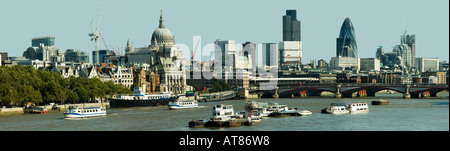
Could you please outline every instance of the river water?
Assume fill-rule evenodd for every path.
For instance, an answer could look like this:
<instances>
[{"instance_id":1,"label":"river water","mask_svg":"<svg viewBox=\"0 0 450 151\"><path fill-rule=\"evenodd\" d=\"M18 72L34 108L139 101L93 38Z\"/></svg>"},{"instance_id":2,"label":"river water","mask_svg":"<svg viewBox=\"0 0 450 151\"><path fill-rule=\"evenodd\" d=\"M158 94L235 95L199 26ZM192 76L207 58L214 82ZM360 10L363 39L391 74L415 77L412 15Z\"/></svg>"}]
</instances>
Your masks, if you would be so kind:
<instances>
[{"instance_id":1,"label":"river water","mask_svg":"<svg viewBox=\"0 0 450 151\"><path fill-rule=\"evenodd\" d=\"M168 106L156 107L114 108L107 108L107 116L101 117L82 119L65 119L62 112L53 112L46 114L34 114L0 115L0 130L3 131L449 131L449 107L448 92L445 92L443 98L417 99L402 99L400 94L391 94L377 95L377 97L389 97L390 104L374 106L370 104L375 98L337 99L329 97L305 98L256 99L254 101L265 102L276 102L303 110L313 110L312 116L294 117L272 118L265 118L259 123L249 126L245 126L229 128L188 128L188 122L194 119L210 118L212 114L212 106L216 104L233 104L235 112L244 111L245 100L233 100L217 102L200 102L198 109L172 110L168 110ZM320 110L335 102L338 103L345 103L368 102L370 111L368 113L356 114L333 115L320 113Z\"/></svg>"}]
</instances>

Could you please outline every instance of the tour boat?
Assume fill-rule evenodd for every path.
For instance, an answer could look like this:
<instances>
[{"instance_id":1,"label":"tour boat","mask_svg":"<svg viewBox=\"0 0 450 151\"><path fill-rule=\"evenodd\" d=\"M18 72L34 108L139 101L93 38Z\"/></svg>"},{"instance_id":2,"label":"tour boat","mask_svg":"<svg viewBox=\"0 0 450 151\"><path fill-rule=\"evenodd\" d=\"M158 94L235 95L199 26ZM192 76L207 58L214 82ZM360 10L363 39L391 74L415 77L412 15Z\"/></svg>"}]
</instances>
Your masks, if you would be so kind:
<instances>
[{"instance_id":1,"label":"tour boat","mask_svg":"<svg viewBox=\"0 0 450 151\"><path fill-rule=\"evenodd\" d=\"M76 105L72 105L74 106L69 106L69 107L64 113L65 118L85 118L90 117L105 116L106 114L106 108L102 107L84 107Z\"/></svg>"},{"instance_id":2,"label":"tour boat","mask_svg":"<svg viewBox=\"0 0 450 151\"><path fill-rule=\"evenodd\" d=\"M347 111L348 109L350 113L365 113L369 112L368 104L366 102L362 102L360 103L348 103L346 107L347 109Z\"/></svg>"},{"instance_id":3,"label":"tour boat","mask_svg":"<svg viewBox=\"0 0 450 151\"><path fill-rule=\"evenodd\" d=\"M332 103L331 102L331 106L323 109L322 110L321 109L322 113L335 114L344 114L349 113L349 109L348 111L347 109L345 105L346 104Z\"/></svg>"},{"instance_id":4,"label":"tour boat","mask_svg":"<svg viewBox=\"0 0 450 151\"><path fill-rule=\"evenodd\" d=\"M196 100L183 100L185 101L177 99L176 101L170 102L169 101L168 108L171 109L185 109L194 108L198 108L198 104Z\"/></svg>"}]
</instances>

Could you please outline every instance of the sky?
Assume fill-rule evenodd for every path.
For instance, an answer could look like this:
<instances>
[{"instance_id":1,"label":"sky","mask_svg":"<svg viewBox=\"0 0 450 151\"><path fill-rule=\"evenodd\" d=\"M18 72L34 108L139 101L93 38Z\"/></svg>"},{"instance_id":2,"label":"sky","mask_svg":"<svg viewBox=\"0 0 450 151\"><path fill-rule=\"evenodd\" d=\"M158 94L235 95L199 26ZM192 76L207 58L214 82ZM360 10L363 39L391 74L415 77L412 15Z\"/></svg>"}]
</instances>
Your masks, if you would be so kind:
<instances>
[{"instance_id":1,"label":"sky","mask_svg":"<svg viewBox=\"0 0 450 151\"><path fill-rule=\"evenodd\" d=\"M92 32L90 25L91 21L97 27L102 5L104 5L99 31L103 36L108 47L124 49L129 37L135 48L150 45L151 36L153 32L159 25L160 10L163 10L165 24L175 37L175 44L185 44L192 50L197 41L193 40L193 36L201 36L201 45L198 49L195 58L199 58L203 46L213 43L216 39L227 40L234 40L238 43L244 43L250 41L256 44L269 43L277 43L282 41L282 17L287 9L297 9L297 19L301 21L301 28L303 64L309 63L312 58L316 60L323 59L329 61L336 53L336 38L338 38L341 26L346 17L350 18L355 28L357 44L360 58L374 58L377 47L382 45L386 52L392 52L392 48L400 43L400 36L405 32L416 35L416 58L421 57L438 58L442 61L449 61L449 0L307 0L279 0L275 1L227 0L197 0L193 1L171 0L155 1L137 0L14 0L14 1L0 1L0 52L8 52L8 56L21 56L26 49L31 46L31 38L48 35L56 37L56 44L64 53L66 49L77 49L88 52L92 62L92 52L95 47L88 34ZM105 44L99 39L99 49L105 49ZM184 56L190 56L189 50L183 50Z\"/></svg>"}]
</instances>

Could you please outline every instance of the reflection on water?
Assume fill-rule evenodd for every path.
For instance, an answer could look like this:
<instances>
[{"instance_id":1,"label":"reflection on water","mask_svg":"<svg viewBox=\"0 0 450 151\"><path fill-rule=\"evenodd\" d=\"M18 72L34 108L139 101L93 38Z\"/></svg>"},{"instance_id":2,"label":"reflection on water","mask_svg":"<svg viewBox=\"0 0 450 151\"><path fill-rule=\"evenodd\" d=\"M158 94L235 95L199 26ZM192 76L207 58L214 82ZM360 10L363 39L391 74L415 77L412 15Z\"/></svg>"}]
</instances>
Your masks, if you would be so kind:
<instances>
[{"instance_id":1,"label":"reflection on water","mask_svg":"<svg viewBox=\"0 0 450 151\"><path fill-rule=\"evenodd\" d=\"M211 118L212 112L212 106L216 104L230 104L234 106L235 112L239 112L244 111L245 100L235 100L216 102L199 102L199 108L194 109L176 110L169 110L166 105L161 107L113 108L107 109L107 116L101 117L81 119L65 119L62 112L43 114L33 114L0 116L0 129L4 131L29 131L59 131L63 130L76 131L175 131L415 131L419 130L444 131L449 131L449 99L402 99L401 93L399 98L393 98L389 97L390 104L374 106L370 104L371 100L377 100L377 98L360 98L350 99L318 98L268 99L256 99L256 101L265 102L275 102L297 108L300 110L310 110L314 113L310 116L296 117L272 118L265 118L260 122L252 126L245 126L229 128L189 128L187 123L193 119ZM363 114L350 114L338 115L322 114L320 110L330 105L330 103L353 103L357 102L368 102L370 111Z\"/></svg>"}]
</instances>

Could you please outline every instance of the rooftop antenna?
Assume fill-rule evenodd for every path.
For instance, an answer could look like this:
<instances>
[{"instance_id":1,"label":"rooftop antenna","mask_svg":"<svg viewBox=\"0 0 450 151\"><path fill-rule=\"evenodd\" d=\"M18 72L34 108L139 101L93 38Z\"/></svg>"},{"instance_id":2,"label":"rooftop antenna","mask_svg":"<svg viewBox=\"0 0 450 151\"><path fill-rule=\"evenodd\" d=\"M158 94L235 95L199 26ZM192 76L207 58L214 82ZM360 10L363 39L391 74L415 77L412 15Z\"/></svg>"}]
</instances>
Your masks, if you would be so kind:
<instances>
[{"instance_id":1,"label":"rooftop antenna","mask_svg":"<svg viewBox=\"0 0 450 151\"><path fill-rule=\"evenodd\" d=\"M96 57L95 58L95 64L99 64L99 50L98 46L99 28L101 23L101 19L103 14L104 3L103 2L100 15L98 21L97 28L96 26L95 30L92 24L93 20L92 19L90 25L92 30L92 33L89 34L90 38L91 36L91 41L94 41L95 45L95 51L94 49Z\"/></svg>"}]
</instances>

